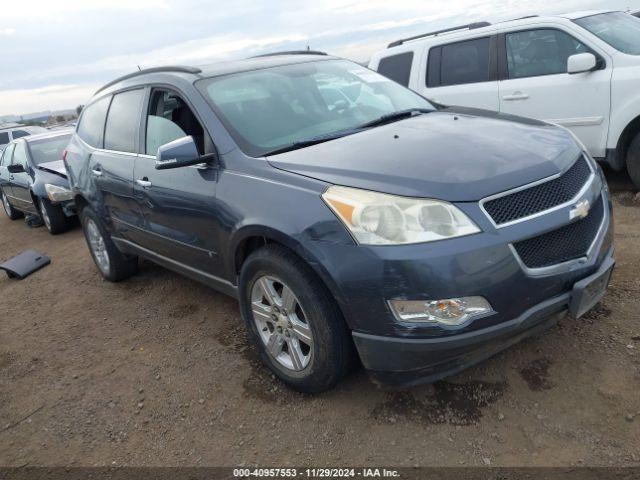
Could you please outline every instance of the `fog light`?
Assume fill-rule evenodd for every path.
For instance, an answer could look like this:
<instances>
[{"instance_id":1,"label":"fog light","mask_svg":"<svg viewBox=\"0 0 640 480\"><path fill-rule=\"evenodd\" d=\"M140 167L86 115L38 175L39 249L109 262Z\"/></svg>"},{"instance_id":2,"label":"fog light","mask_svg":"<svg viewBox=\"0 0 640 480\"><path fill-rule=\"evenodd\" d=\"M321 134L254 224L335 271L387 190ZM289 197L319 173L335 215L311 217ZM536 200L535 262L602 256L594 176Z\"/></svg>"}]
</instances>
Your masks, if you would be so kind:
<instances>
[{"instance_id":1,"label":"fog light","mask_svg":"<svg viewBox=\"0 0 640 480\"><path fill-rule=\"evenodd\" d=\"M395 300L388 301L397 320L405 322L429 323L446 326L458 326L468 322L471 319L493 313L493 309L487 300L479 296L474 296L437 300L417 301Z\"/></svg>"}]
</instances>

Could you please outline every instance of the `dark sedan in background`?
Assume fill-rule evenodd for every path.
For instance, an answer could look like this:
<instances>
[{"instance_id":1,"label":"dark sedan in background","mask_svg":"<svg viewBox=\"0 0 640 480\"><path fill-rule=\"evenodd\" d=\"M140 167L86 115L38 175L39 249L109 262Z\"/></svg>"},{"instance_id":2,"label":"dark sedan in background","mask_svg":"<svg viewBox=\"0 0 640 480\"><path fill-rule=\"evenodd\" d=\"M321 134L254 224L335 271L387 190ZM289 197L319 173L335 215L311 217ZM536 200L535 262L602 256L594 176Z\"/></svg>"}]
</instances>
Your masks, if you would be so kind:
<instances>
[{"instance_id":1,"label":"dark sedan in background","mask_svg":"<svg viewBox=\"0 0 640 480\"><path fill-rule=\"evenodd\" d=\"M71 130L44 133L18 139L7 145L0 159L0 186L3 208L8 217L13 220L20 218L27 214L38 215L50 233L57 234L66 231L71 224L70 218L76 215L75 205L68 184L67 175L62 158L63 154L72 134Z\"/></svg>"}]
</instances>

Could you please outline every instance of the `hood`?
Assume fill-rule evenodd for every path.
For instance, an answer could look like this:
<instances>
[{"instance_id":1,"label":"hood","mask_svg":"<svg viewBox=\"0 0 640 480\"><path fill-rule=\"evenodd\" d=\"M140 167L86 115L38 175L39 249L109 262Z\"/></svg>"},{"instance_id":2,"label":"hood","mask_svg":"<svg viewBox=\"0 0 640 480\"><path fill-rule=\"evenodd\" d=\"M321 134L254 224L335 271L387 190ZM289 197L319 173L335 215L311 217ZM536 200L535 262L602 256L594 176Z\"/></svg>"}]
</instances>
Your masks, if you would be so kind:
<instances>
[{"instance_id":1,"label":"hood","mask_svg":"<svg viewBox=\"0 0 640 480\"><path fill-rule=\"evenodd\" d=\"M487 196L517 187L564 171L580 154L580 150L570 133L563 129L543 122L474 109L456 108L445 109L407 119L313 146L269 157L268 162L274 167L334 184L411 197L429 197L454 202L477 201Z\"/></svg>"},{"instance_id":2,"label":"hood","mask_svg":"<svg viewBox=\"0 0 640 480\"><path fill-rule=\"evenodd\" d=\"M67 178L67 172L63 160L56 160L58 161L47 162L39 164L38 167L41 170L47 171Z\"/></svg>"}]
</instances>

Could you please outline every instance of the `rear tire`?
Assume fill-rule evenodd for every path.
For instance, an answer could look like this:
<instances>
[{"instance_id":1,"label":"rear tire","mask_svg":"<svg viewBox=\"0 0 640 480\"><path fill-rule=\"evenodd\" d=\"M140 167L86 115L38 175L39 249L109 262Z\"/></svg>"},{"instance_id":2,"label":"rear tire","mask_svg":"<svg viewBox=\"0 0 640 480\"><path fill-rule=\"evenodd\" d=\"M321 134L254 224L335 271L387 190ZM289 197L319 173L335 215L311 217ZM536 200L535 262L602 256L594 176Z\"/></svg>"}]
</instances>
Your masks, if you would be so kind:
<instances>
[{"instance_id":1,"label":"rear tire","mask_svg":"<svg viewBox=\"0 0 640 480\"><path fill-rule=\"evenodd\" d=\"M1 198L4 210L7 216L11 220L15 220L23 217L24 215L23 213L15 209L11 206L7 197L3 190L1 193Z\"/></svg>"},{"instance_id":2,"label":"rear tire","mask_svg":"<svg viewBox=\"0 0 640 480\"><path fill-rule=\"evenodd\" d=\"M117 282L125 279L135 274L138 269L138 257L127 256L118 250L96 213L89 207L84 207L80 213L82 226L86 241L94 261L100 272L104 278L112 282Z\"/></svg>"},{"instance_id":3,"label":"rear tire","mask_svg":"<svg viewBox=\"0 0 640 480\"><path fill-rule=\"evenodd\" d=\"M55 235L62 233L68 230L70 225L69 219L65 215L60 205L54 205L46 199L38 198L40 214L44 224L50 234Z\"/></svg>"},{"instance_id":4,"label":"rear tire","mask_svg":"<svg viewBox=\"0 0 640 480\"><path fill-rule=\"evenodd\" d=\"M301 392L315 393L331 389L340 381L348 370L351 357L351 345L348 330L334 299L324 285L309 266L292 252L278 245L268 245L252 253L243 264L239 280L241 312L246 324L249 338L258 348L262 360L284 383Z\"/></svg>"},{"instance_id":5,"label":"rear tire","mask_svg":"<svg viewBox=\"0 0 640 480\"><path fill-rule=\"evenodd\" d=\"M626 159L627 169L630 177L636 188L640 190L640 132L634 138L629 146L627 153Z\"/></svg>"}]
</instances>

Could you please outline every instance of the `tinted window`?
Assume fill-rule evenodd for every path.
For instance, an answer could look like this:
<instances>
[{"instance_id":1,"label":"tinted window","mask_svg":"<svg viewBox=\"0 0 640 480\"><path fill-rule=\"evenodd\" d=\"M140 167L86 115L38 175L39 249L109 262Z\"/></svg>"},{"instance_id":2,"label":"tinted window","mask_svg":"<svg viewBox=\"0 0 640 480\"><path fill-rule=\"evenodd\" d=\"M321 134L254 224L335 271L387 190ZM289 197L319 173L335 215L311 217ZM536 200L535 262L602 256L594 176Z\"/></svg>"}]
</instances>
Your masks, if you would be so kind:
<instances>
[{"instance_id":1,"label":"tinted window","mask_svg":"<svg viewBox=\"0 0 640 480\"><path fill-rule=\"evenodd\" d=\"M160 146L182 137L189 135L193 137L200 153L205 153L205 132L200 123L184 100L175 93L162 90L155 90L152 95L147 116L146 137L145 153L155 156Z\"/></svg>"},{"instance_id":2,"label":"tinted window","mask_svg":"<svg viewBox=\"0 0 640 480\"><path fill-rule=\"evenodd\" d=\"M563 31L551 29L539 29L506 34L507 60L509 78L517 78L564 73L567 73L567 61L568 57L575 54L588 52L589 48Z\"/></svg>"},{"instance_id":3,"label":"tinted window","mask_svg":"<svg viewBox=\"0 0 640 480\"><path fill-rule=\"evenodd\" d=\"M111 97L107 96L84 108L77 131L80 138L88 144L97 148L102 148L104 127L107 111Z\"/></svg>"},{"instance_id":4,"label":"tinted window","mask_svg":"<svg viewBox=\"0 0 640 480\"><path fill-rule=\"evenodd\" d=\"M15 144L11 144L7 146L7 147L4 151L2 157L2 165L5 166L9 165L11 161L11 156L15 146Z\"/></svg>"},{"instance_id":5,"label":"tinted window","mask_svg":"<svg viewBox=\"0 0 640 480\"><path fill-rule=\"evenodd\" d=\"M27 163L27 154L26 145L23 141L16 143L14 152L12 164L21 164L26 167Z\"/></svg>"},{"instance_id":6,"label":"tinted window","mask_svg":"<svg viewBox=\"0 0 640 480\"><path fill-rule=\"evenodd\" d=\"M616 49L624 53L634 55L640 55L640 20L623 12L613 12L604 14L595 15L575 20L577 24L583 27ZM636 12L634 16L640 16L640 12Z\"/></svg>"},{"instance_id":7,"label":"tinted window","mask_svg":"<svg viewBox=\"0 0 640 480\"><path fill-rule=\"evenodd\" d=\"M36 165L43 163L61 160L64 151L68 144L71 135L64 135L62 136L30 142L29 146L33 163Z\"/></svg>"},{"instance_id":8,"label":"tinted window","mask_svg":"<svg viewBox=\"0 0 640 480\"><path fill-rule=\"evenodd\" d=\"M404 53L384 58L380 60L377 71L388 78L393 80L402 85L408 86L410 78L410 75L413 58L413 51Z\"/></svg>"},{"instance_id":9,"label":"tinted window","mask_svg":"<svg viewBox=\"0 0 640 480\"><path fill-rule=\"evenodd\" d=\"M441 53L441 85L451 85L480 82L489 81L490 45L490 38L481 38L447 45L443 45Z\"/></svg>"},{"instance_id":10,"label":"tinted window","mask_svg":"<svg viewBox=\"0 0 640 480\"><path fill-rule=\"evenodd\" d=\"M9 143L9 136L8 132L0 132L0 145L6 144Z\"/></svg>"},{"instance_id":11,"label":"tinted window","mask_svg":"<svg viewBox=\"0 0 640 480\"><path fill-rule=\"evenodd\" d=\"M22 137L30 135L30 133L26 131L22 130L14 130L13 132L12 130L12 135L13 139L17 139Z\"/></svg>"},{"instance_id":12,"label":"tinted window","mask_svg":"<svg viewBox=\"0 0 640 480\"><path fill-rule=\"evenodd\" d=\"M141 104L144 92L142 89L123 92L114 95L108 113L104 137L104 148L111 150L125 152L136 152L136 140L140 120Z\"/></svg>"}]
</instances>

